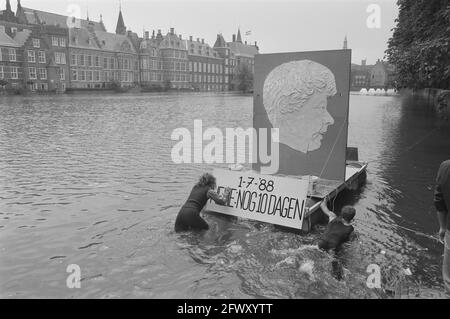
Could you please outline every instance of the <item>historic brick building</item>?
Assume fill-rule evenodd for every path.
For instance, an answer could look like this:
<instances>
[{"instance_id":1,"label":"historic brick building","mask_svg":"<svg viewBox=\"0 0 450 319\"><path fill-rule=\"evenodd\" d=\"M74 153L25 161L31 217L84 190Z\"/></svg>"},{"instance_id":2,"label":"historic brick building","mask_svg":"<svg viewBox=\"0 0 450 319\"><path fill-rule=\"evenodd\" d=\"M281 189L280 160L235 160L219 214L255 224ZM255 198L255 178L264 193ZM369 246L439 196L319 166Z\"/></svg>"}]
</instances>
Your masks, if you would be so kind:
<instances>
[{"instance_id":1,"label":"historic brick building","mask_svg":"<svg viewBox=\"0 0 450 319\"><path fill-rule=\"evenodd\" d=\"M196 90L207 91L223 91L229 87L225 85L223 73L224 71L224 60L216 50L212 48L202 39L193 40L192 35L187 42L190 78L191 87Z\"/></svg>"},{"instance_id":2,"label":"historic brick building","mask_svg":"<svg viewBox=\"0 0 450 319\"><path fill-rule=\"evenodd\" d=\"M164 37L160 29L157 34L145 32L142 38L126 28L122 12L120 8L115 33L107 32L101 17L99 23L90 19L77 19L66 16L23 7L18 0L16 14L11 9L10 1L6 0L6 9L0 12L0 40L3 77L9 77L8 84L26 88L32 91L60 91L86 89L98 89L139 86L153 88L212 91L226 91L234 88L237 74L246 67L253 73L254 55L258 53L258 47L242 42L239 29L237 37L233 34L233 41L228 43L219 34L213 48L202 39L183 39L172 27Z\"/></svg>"},{"instance_id":3,"label":"historic brick building","mask_svg":"<svg viewBox=\"0 0 450 319\"><path fill-rule=\"evenodd\" d=\"M5 30L5 26L1 25L0 28L0 83L2 89L6 88L9 89L20 88L23 84L22 50L20 49L20 45L8 34L7 34Z\"/></svg>"}]
</instances>

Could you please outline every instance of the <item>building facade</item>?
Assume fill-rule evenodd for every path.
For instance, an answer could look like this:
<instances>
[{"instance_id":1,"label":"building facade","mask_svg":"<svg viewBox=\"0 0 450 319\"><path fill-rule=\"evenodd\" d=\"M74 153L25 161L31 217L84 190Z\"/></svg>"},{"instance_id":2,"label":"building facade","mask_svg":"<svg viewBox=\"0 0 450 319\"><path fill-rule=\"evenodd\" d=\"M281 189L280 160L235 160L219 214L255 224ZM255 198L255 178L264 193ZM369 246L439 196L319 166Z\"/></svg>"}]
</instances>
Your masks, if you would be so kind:
<instances>
[{"instance_id":1,"label":"building facade","mask_svg":"<svg viewBox=\"0 0 450 319\"><path fill-rule=\"evenodd\" d=\"M11 10L10 1L6 0L6 9L0 12L0 32L1 60L4 77L8 78L11 86L26 88L30 91L52 91L63 92L67 90L102 89L139 87L146 88L210 91L225 91L235 89L237 75L245 68L254 72L254 57L258 52L258 45L249 45L241 39L240 29L237 36L233 35L233 41L227 43L221 33L212 47L202 39L185 39L172 28L164 36L159 29L157 34L146 32L140 37L126 28L122 10L120 9L115 33L108 33L101 18L99 22L88 19L79 19L43 11L23 7L18 0L16 14Z\"/></svg>"}]
</instances>

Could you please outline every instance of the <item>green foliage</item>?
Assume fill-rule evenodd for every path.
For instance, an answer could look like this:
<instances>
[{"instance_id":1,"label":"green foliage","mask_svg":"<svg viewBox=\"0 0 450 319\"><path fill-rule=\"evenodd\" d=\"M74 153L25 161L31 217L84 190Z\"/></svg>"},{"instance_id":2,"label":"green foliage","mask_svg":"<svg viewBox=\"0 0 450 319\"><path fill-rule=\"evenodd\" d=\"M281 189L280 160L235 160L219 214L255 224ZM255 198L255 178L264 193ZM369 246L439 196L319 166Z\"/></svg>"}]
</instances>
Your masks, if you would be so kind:
<instances>
[{"instance_id":1,"label":"green foliage","mask_svg":"<svg viewBox=\"0 0 450 319\"><path fill-rule=\"evenodd\" d=\"M447 89L450 88L450 2L447 0L398 0L399 12L398 18L396 19L397 25L393 30L393 36L389 39L386 54L390 63L396 67L399 86L417 89L428 87Z\"/></svg>"},{"instance_id":2,"label":"green foliage","mask_svg":"<svg viewBox=\"0 0 450 319\"><path fill-rule=\"evenodd\" d=\"M236 83L237 89L243 92L249 92L254 89L253 88L253 74L247 64L242 64L239 68L236 77Z\"/></svg>"}]
</instances>

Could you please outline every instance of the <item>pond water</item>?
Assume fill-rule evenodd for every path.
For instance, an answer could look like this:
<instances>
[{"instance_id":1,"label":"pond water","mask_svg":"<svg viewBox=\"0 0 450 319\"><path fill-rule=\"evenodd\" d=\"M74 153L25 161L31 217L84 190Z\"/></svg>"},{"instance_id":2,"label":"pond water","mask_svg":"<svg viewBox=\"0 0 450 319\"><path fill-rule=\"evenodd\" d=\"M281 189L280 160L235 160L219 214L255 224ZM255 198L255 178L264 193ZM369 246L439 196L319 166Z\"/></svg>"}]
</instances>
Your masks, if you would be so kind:
<instances>
[{"instance_id":1,"label":"pond water","mask_svg":"<svg viewBox=\"0 0 450 319\"><path fill-rule=\"evenodd\" d=\"M369 161L367 183L360 191L343 193L334 203L335 209L347 204L353 204L357 211L355 223L357 237L345 245L340 257L345 270L344 279L339 281L332 276L332 256L316 249L314 245L325 228L319 227L307 236L278 230L271 225L245 220L236 220L214 215L204 216L211 227L207 232L177 234L172 231L176 215L200 173L213 168L227 165L174 164L171 158L172 141L170 137L174 128L183 127L193 130L193 119L203 119L203 127L249 127L252 121L252 97L244 95L205 93L96 95L8 97L0 98L0 297L7 298L115 298L349 298L389 298L384 292L367 288L367 265L374 264L393 272L409 268L412 274L405 279L405 284L420 288L413 295L424 298L440 296L443 289L441 276L442 246L436 239L438 225L432 201L434 181L440 161L450 158L450 128L442 125L423 101L399 96L372 96L350 95L349 146L358 146L360 160ZM80 265L82 281L80 290L66 287L67 267L70 263Z\"/></svg>"}]
</instances>

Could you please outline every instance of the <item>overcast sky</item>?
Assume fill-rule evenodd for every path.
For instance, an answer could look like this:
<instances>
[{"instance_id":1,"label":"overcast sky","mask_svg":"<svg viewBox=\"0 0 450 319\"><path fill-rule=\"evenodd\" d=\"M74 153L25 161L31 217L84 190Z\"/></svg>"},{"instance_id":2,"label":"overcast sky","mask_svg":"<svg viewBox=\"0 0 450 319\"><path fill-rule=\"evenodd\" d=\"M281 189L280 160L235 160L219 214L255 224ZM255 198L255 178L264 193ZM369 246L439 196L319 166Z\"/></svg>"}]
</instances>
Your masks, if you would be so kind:
<instances>
[{"instance_id":1,"label":"overcast sky","mask_svg":"<svg viewBox=\"0 0 450 319\"><path fill-rule=\"evenodd\" d=\"M232 34L240 27L243 39L253 43L257 40L261 53L341 49L346 35L348 39L348 46L352 50L352 61L359 64L362 59L367 58L367 63L372 64L379 58L383 58L387 41L391 35L398 12L395 0L368 1L364 0L289 0L282 1L268 0L246 0L242 1L230 0L83 0L21 0L22 6L67 15L70 5L74 4L80 7L82 19L86 17L88 7L90 19L98 21L101 13L108 32L114 32L117 20L120 1L126 26L141 36L144 28L149 31L162 29L165 34L170 27L175 27L175 32L180 33L186 38L191 35L195 38L204 38L210 45L214 44L218 32L222 33L227 41L231 41ZM375 11L366 12L371 4L376 4L380 10L379 29L373 19ZM17 0L10 0L15 11ZM372 23L370 29L367 23L368 17ZM6 0L0 0L4 9ZM251 35L245 36L246 31L251 31Z\"/></svg>"}]
</instances>

